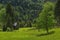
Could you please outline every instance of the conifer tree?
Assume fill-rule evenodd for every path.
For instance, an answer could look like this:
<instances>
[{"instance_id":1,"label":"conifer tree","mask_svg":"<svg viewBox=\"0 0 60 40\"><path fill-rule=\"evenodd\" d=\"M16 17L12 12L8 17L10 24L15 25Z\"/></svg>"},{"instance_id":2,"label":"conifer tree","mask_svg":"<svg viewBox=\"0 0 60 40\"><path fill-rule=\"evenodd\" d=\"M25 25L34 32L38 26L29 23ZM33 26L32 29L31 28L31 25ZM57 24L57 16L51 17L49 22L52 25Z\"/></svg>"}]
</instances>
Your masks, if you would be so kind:
<instances>
[{"instance_id":1,"label":"conifer tree","mask_svg":"<svg viewBox=\"0 0 60 40\"><path fill-rule=\"evenodd\" d=\"M13 19L15 19L14 16L14 10L11 4L9 2L6 7L6 19L7 23L6 21L6 27L10 27L12 29L13 28L13 24L15 20Z\"/></svg>"},{"instance_id":2,"label":"conifer tree","mask_svg":"<svg viewBox=\"0 0 60 40\"><path fill-rule=\"evenodd\" d=\"M60 25L60 0L57 0L57 2L55 8L55 17L57 21L57 25Z\"/></svg>"}]
</instances>

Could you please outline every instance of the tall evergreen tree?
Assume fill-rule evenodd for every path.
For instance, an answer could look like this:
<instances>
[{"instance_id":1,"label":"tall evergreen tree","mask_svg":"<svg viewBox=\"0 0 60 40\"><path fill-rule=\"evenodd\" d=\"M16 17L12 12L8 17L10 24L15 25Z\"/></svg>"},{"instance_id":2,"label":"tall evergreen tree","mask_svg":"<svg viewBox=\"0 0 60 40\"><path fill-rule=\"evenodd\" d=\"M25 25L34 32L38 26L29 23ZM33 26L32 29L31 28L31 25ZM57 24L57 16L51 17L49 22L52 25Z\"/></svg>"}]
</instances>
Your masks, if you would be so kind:
<instances>
[{"instance_id":1,"label":"tall evergreen tree","mask_svg":"<svg viewBox=\"0 0 60 40\"><path fill-rule=\"evenodd\" d=\"M14 10L11 4L9 2L6 7L6 16L7 22L6 23L6 27L10 27L12 29L13 28L14 18Z\"/></svg>"},{"instance_id":2,"label":"tall evergreen tree","mask_svg":"<svg viewBox=\"0 0 60 40\"><path fill-rule=\"evenodd\" d=\"M57 25L60 25L60 0L57 0L57 2L55 8L55 17L57 21Z\"/></svg>"}]
</instances>

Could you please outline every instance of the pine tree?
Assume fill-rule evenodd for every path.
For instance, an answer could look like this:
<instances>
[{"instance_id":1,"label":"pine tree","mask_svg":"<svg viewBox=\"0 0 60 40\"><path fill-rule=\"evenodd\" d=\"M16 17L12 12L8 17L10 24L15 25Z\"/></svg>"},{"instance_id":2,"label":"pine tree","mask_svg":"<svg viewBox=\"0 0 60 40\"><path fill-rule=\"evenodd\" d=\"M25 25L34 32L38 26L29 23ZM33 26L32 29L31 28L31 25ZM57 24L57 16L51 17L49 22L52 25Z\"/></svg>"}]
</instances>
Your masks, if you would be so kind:
<instances>
[{"instance_id":1,"label":"pine tree","mask_svg":"<svg viewBox=\"0 0 60 40\"><path fill-rule=\"evenodd\" d=\"M57 0L57 2L55 8L55 17L57 21L57 25L60 25L60 0Z\"/></svg>"},{"instance_id":2,"label":"pine tree","mask_svg":"<svg viewBox=\"0 0 60 40\"><path fill-rule=\"evenodd\" d=\"M6 19L7 23L6 21L6 27L8 27L12 29L13 28L14 18L14 10L11 4L9 2L6 7Z\"/></svg>"}]
</instances>

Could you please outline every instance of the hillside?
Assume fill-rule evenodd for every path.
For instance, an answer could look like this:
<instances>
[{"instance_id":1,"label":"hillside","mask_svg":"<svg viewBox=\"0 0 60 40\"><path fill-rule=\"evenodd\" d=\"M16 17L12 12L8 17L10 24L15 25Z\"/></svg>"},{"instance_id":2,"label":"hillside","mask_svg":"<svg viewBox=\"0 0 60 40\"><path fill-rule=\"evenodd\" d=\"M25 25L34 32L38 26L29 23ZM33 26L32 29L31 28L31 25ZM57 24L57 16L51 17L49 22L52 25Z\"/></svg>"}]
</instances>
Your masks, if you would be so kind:
<instances>
[{"instance_id":1,"label":"hillside","mask_svg":"<svg viewBox=\"0 0 60 40\"><path fill-rule=\"evenodd\" d=\"M53 2L57 1L55 0L0 0L0 3L4 5L5 5L4 8L7 4L7 3L11 3L12 5L15 9L15 13L18 13L19 15L20 22L21 21L25 21L25 22L29 21L34 22L34 18L35 20L39 15L39 14L43 8L43 4L48 1Z\"/></svg>"}]
</instances>

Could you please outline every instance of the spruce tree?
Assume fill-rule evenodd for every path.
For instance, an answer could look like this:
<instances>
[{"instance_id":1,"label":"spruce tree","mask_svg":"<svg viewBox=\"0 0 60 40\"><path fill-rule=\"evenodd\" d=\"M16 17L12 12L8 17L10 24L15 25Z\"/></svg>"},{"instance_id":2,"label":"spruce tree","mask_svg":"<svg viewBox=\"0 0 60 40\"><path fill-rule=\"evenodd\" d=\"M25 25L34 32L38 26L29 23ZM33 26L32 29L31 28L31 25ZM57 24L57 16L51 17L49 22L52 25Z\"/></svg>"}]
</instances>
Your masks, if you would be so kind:
<instances>
[{"instance_id":1,"label":"spruce tree","mask_svg":"<svg viewBox=\"0 0 60 40\"><path fill-rule=\"evenodd\" d=\"M14 18L14 10L11 4L9 2L6 7L6 16L7 22L6 23L6 27L8 27L12 29L13 28Z\"/></svg>"},{"instance_id":2,"label":"spruce tree","mask_svg":"<svg viewBox=\"0 0 60 40\"><path fill-rule=\"evenodd\" d=\"M57 0L55 8L55 17L57 21L57 25L60 25L60 0Z\"/></svg>"}]
</instances>

